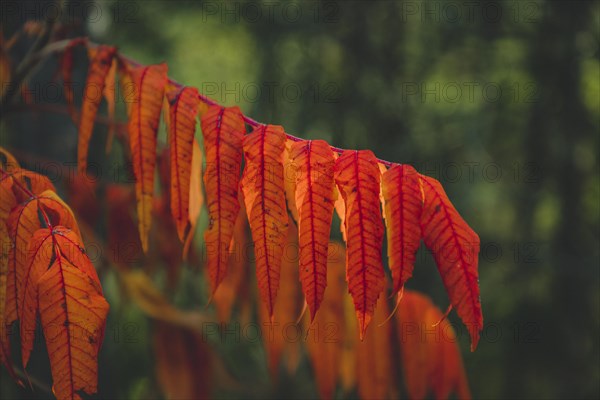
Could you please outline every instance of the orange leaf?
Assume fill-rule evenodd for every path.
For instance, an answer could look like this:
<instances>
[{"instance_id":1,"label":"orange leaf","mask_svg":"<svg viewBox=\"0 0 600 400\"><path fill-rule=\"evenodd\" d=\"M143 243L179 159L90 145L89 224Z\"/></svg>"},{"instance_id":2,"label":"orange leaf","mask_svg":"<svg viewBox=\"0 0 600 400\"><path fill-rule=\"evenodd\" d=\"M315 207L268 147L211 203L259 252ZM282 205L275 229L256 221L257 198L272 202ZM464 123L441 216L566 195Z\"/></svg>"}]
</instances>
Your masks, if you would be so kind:
<instances>
[{"instance_id":1,"label":"orange leaf","mask_svg":"<svg viewBox=\"0 0 600 400\"><path fill-rule=\"evenodd\" d=\"M478 236L461 217L448 198L440 183L436 180L426 176L420 175L424 196L424 205L421 221L422 232L425 244L432 251L444 284L449 295L452 305L469 330L471 337L471 351L476 349L479 338L479 333L483 327L483 318L481 308L478 280L478 255L480 248L480 241Z\"/></svg>"},{"instance_id":2,"label":"orange leaf","mask_svg":"<svg viewBox=\"0 0 600 400\"><path fill-rule=\"evenodd\" d=\"M248 278L247 274L249 241L247 232L248 226L245 208L242 200L240 209L233 228L233 233L229 247L227 267L228 272L215 292L212 299L216 307L219 320L224 323L229 322L234 304L246 287L245 282ZM247 299L248 304L251 301Z\"/></svg>"},{"instance_id":3,"label":"orange leaf","mask_svg":"<svg viewBox=\"0 0 600 400\"><path fill-rule=\"evenodd\" d=\"M249 135L244 137L243 144L246 163L241 183L244 199L256 252L256 268L258 285L261 297L267 306L270 317L272 317L279 284L281 262L286 241L288 220L286 206L283 175L283 154L286 136L281 126L267 125L260 125Z\"/></svg>"},{"instance_id":4,"label":"orange leaf","mask_svg":"<svg viewBox=\"0 0 600 400\"><path fill-rule=\"evenodd\" d=\"M108 128L107 139L105 148L105 152L108 154L112 146L116 123L115 119L116 99L116 76L118 63L117 59L113 59L111 66L105 80L105 85L103 89L103 97L105 98L107 106L107 112L109 121Z\"/></svg>"},{"instance_id":5,"label":"orange leaf","mask_svg":"<svg viewBox=\"0 0 600 400\"><path fill-rule=\"evenodd\" d=\"M209 225L204 235L207 252L207 261L212 293L214 295L217 288L226 275L227 269L228 251L233 232L234 224L240 208L238 200L238 189L242 156L242 142L245 131L244 121L239 107L224 108L216 106L211 106L201 119L206 161L206 169L204 175L204 184L206 189L207 205L209 216Z\"/></svg>"},{"instance_id":6,"label":"orange leaf","mask_svg":"<svg viewBox=\"0 0 600 400\"><path fill-rule=\"evenodd\" d=\"M76 38L78 39L71 40L65 48L61 58L61 68L63 83L65 91L64 94L70 116L75 124L79 125L76 111L74 103L73 84L72 78L73 66L73 51L76 46L85 44L86 39Z\"/></svg>"},{"instance_id":7,"label":"orange leaf","mask_svg":"<svg viewBox=\"0 0 600 400\"><path fill-rule=\"evenodd\" d=\"M384 202L384 214L387 232L389 265L391 270L394 284L394 294L401 290L408 279L412 276L416 255L421 239L420 219L423 207L418 174L412 166L396 164L382 175L382 191Z\"/></svg>"},{"instance_id":8,"label":"orange leaf","mask_svg":"<svg viewBox=\"0 0 600 400\"><path fill-rule=\"evenodd\" d=\"M10 241L8 235L8 231L4 220L0 220L0 363L4 364L11 375L16 380L17 380L12 367L10 352L10 346L8 334L8 328L5 322L5 315L6 295L8 275L8 253L10 246Z\"/></svg>"},{"instance_id":9,"label":"orange leaf","mask_svg":"<svg viewBox=\"0 0 600 400\"><path fill-rule=\"evenodd\" d=\"M31 198L31 192L35 195L39 195L47 190L57 191L56 190L53 185L47 177L28 170L17 170L12 173L13 180L12 189L18 203L26 201Z\"/></svg>"},{"instance_id":10,"label":"orange leaf","mask_svg":"<svg viewBox=\"0 0 600 400\"><path fill-rule=\"evenodd\" d=\"M179 239L183 242L189 217L190 171L191 173L193 147L196 123L196 116L199 102L198 91L192 87L185 87L178 90L166 92L170 106L169 140L170 154L170 200L171 212L176 224Z\"/></svg>"},{"instance_id":11,"label":"orange leaf","mask_svg":"<svg viewBox=\"0 0 600 400\"><path fill-rule=\"evenodd\" d=\"M327 286L320 309L311 324L306 318L305 328L307 332L306 342L320 398L325 399L333 399L340 372L344 343L346 338L344 312L344 299L346 295L345 268L345 249L343 244L330 241L328 250L327 279ZM349 333L353 335L355 331Z\"/></svg>"},{"instance_id":12,"label":"orange leaf","mask_svg":"<svg viewBox=\"0 0 600 400\"><path fill-rule=\"evenodd\" d=\"M8 174L3 174L0 178L0 222L5 222L11 210L13 209L17 202L12 190L13 182L13 177Z\"/></svg>"},{"instance_id":13,"label":"orange leaf","mask_svg":"<svg viewBox=\"0 0 600 400\"><path fill-rule=\"evenodd\" d=\"M273 311L273 321L271 321L269 311L266 304L261 304L259 309L263 330L264 328L263 339L267 356L269 370L273 381L277 381L280 363L285 357L287 372L292 376L294 375L299 361L300 349L300 328L295 324L302 307L302 291L297 277L298 263L298 230L288 215L288 223L287 240L281 265L280 286L279 295Z\"/></svg>"},{"instance_id":14,"label":"orange leaf","mask_svg":"<svg viewBox=\"0 0 600 400\"><path fill-rule=\"evenodd\" d=\"M202 152L198 143L196 140L193 140L191 174L189 186L189 199L188 220L190 228L184 241L183 254L184 259L187 259L187 257L193 236L196 230L197 223L201 210L203 202L202 185L202 181L201 177L202 173Z\"/></svg>"},{"instance_id":15,"label":"orange leaf","mask_svg":"<svg viewBox=\"0 0 600 400\"><path fill-rule=\"evenodd\" d=\"M42 228L46 228L46 218L53 226L60 225L68 227L80 235L77 223L70 208L51 190L47 190L40 195L32 198L12 210L7 221L8 232L13 244L9 252L9 260L6 309L6 323L10 324L20 317L18 305L23 303L23 283L27 273L26 264L28 260L28 245L35 231Z\"/></svg>"},{"instance_id":16,"label":"orange leaf","mask_svg":"<svg viewBox=\"0 0 600 400\"><path fill-rule=\"evenodd\" d=\"M83 251L83 246L75 234L64 227L56 227L52 230L43 230L54 237L54 254L53 261L37 282L37 301L50 361L53 380L53 391L58 399L80 399L79 391L91 394L97 392L97 358L103 336L109 306L104 298L93 266Z\"/></svg>"},{"instance_id":17,"label":"orange leaf","mask_svg":"<svg viewBox=\"0 0 600 400\"><path fill-rule=\"evenodd\" d=\"M154 190L154 178L156 159L156 138L165 87L167 80L167 64L160 64L143 67L137 67L130 70L131 78L135 92L129 123L129 137L133 168L136 184L137 211L139 232L143 250L147 253L148 245L148 234L151 224L152 201Z\"/></svg>"},{"instance_id":18,"label":"orange leaf","mask_svg":"<svg viewBox=\"0 0 600 400\"><path fill-rule=\"evenodd\" d=\"M47 271L58 251L73 264L79 266L80 270L93 279L96 285L100 285L95 269L85 254L85 250L77 234L63 227L57 227L53 229L38 229L31 238L28 248L27 260L22 271L18 276L18 307L20 319L20 328L22 348L22 358L23 366L27 365L33 346L36 323L36 313L38 309L37 284L43 274Z\"/></svg>"},{"instance_id":19,"label":"orange leaf","mask_svg":"<svg viewBox=\"0 0 600 400\"><path fill-rule=\"evenodd\" d=\"M154 325L153 338L157 380L166 399L204 399L210 397L214 368L212 361L212 352L205 339L198 333L186 328L160 321L156 321Z\"/></svg>"},{"instance_id":20,"label":"orange leaf","mask_svg":"<svg viewBox=\"0 0 600 400\"><path fill-rule=\"evenodd\" d=\"M377 300L384 287L384 273L381 254L383 235L383 224L381 216L379 193L380 189L380 171L377 164L377 160L370 150L361 151L346 151L336 160L335 169L335 179L345 204L345 227L347 243L346 271L349 291L353 298L360 329L360 339L362 340L373 314Z\"/></svg>"},{"instance_id":21,"label":"orange leaf","mask_svg":"<svg viewBox=\"0 0 600 400\"><path fill-rule=\"evenodd\" d=\"M455 334L448 320L443 318L443 314L431 301L428 297L413 291L405 291L396 315L398 340L401 346L401 358L405 384L410 399L423 399L432 394L438 399L448 399L451 392L455 392L458 398L468 400L471 396Z\"/></svg>"},{"instance_id":22,"label":"orange leaf","mask_svg":"<svg viewBox=\"0 0 600 400\"><path fill-rule=\"evenodd\" d=\"M21 168L18 162L11 153L10 154L7 150L0 146L0 166L4 171L8 173L13 172Z\"/></svg>"},{"instance_id":23,"label":"orange leaf","mask_svg":"<svg viewBox=\"0 0 600 400\"><path fill-rule=\"evenodd\" d=\"M296 167L290 157L290 151L291 147L295 142L286 138L285 149L283 156L284 172L284 184L286 199L288 210L292 217L295 224L298 225L298 210L296 206L295 196L296 188Z\"/></svg>"},{"instance_id":24,"label":"orange leaf","mask_svg":"<svg viewBox=\"0 0 600 400\"><path fill-rule=\"evenodd\" d=\"M298 211L298 218L300 257L299 271L303 289L310 312L313 320L321 303L327 283L327 246L329 242L330 230L334 208L334 169L335 161L333 153L330 147L324 140L302 141L293 143L290 150L290 159L292 167L296 172L294 177L295 195L294 203Z\"/></svg>"},{"instance_id":25,"label":"orange leaf","mask_svg":"<svg viewBox=\"0 0 600 400\"><path fill-rule=\"evenodd\" d=\"M356 377L359 396L363 399L385 399L396 398L394 383L394 372L392 354L392 325L388 323L384 323L390 312L387 302L386 295L379 298L378 304L373 316L374 325L369 335L362 341L356 344Z\"/></svg>"},{"instance_id":26,"label":"orange leaf","mask_svg":"<svg viewBox=\"0 0 600 400\"><path fill-rule=\"evenodd\" d=\"M100 45L89 67L86 84L84 91L81 112L81 117L79 125L78 160L78 169L80 174L85 174L87 167L87 160L89 144L92 136L96 115L101 101L105 86L105 82L110 71L113 59L116 53L116 47Z\"/></svg>"}]
</instances>

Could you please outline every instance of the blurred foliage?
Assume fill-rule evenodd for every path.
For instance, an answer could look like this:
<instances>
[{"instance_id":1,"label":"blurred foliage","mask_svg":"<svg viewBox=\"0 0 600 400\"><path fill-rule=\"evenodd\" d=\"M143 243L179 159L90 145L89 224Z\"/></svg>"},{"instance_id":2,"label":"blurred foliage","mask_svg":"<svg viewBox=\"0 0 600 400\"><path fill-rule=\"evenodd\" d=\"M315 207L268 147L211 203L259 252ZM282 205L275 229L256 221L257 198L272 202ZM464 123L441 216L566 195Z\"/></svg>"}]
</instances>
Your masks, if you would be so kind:
<instances>
[{"instance_id":1,"label":"blurred foliage","mask_svg":"<svg viewBox=\"0 0 600 400\"><path fill-rule=\"evenodd\" d=\"M475 398L597 398L600 394L600 253L599 137L600 123L600 3L591 1L397 1L297 2L134 1L68 2L77 12L62 17L73 26L66 36L89 35L92 41L116 45L121 52L143 63L168 62L170 76L228 105L238 104L246 114L260 121L284 125L288 132L304 138L320 138L342 148L371 149L381 159L412 164L421 172L439 179L462 215L481 237L480 282L486 328L476 353L468 353L468 334L453 314L449 315L459 335L472 392ZM112 309L100 361L100 398L160 398L154 373L150 323L133 304L119 295L119 282L112 271L103 271L103 283ZM64 166L76 160L76 130L67 116L33 109L2 115L0 143L35 170L41 160L52 160ZM245 388L240 392L220 388L216 394L227 397L315 397L308 360L303 359L296 377L285 377L271 390L262 345L232 341L214 344L229 373ZM409 287L431 295L442 310L449 303L431 256L422 251ZM184 270L174 301L183 308L201 308L206 302L206 288L196 265ZM9 37L29 18L42 17L34 13L2 14L3 36ZM35 72L29 86L34 90L53 78L58 60L50 59ZM117 165L119 154L106 161L103 151L104 135L94 136L92 159L104 165ZM84 55L79 53L75 74L81 92L87 67ZM30 396L3 384L0 397ZM29 44L24 40L13 51L22 57ZM63 99L36 99L36 103L62 103ZM100 14L81 15L83 10L101 10ZM42 7L44 1L18 3ZM165 280L159 271L156 282Z\"/></svg>"}]
</instances>

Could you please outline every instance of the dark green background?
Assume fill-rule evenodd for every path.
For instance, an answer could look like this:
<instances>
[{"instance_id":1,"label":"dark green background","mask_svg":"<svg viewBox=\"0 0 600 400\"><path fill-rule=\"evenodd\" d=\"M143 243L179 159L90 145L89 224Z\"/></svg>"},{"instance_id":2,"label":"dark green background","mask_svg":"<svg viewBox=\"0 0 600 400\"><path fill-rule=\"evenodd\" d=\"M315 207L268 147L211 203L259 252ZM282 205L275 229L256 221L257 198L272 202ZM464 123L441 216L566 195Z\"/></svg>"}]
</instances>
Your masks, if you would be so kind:
<instances>
[{"instance_id":1,"label":"dark green background","mask_svg":"<svg viewBox=\"0 0 600 400\"><path fill-rule=\"evenodd\" d=\"M453 313L450 318L461 334L461 345L472 392L476 398L596 398L600 395L599 338L599 253L600 3L591 1L367 1L278 3L162 1L87 3L72 2L74 12L63 17L75 27L66 36L89 35L94 42L116 45L122 53L145 63L168 62L170 77L197 88L223 104L240 106L245 113L260 121L280 124L297 137L327 139L332 145L352 149L371 149L379 158L414 165L419 171L440 179L453 203L481 238L480 286L486 328L476 353L469 353L467 333ZM158 396L148 338L150 326L135 307L120 301L114 277L107 273L103 281L112 304L107 335L101 358L101 397L146 398ZM2 116L0 144L21 154L66 163L76 160L76 131L68 117L39 111L26 112L16 107ZM298 378L271 390L260 346L240 344L222 347L230 370L253 391L222 394L237 397L283 396L304 397L316 395L304 360ZM442 310L449 303L430 255L420 256L408 287L430 294ZM39 68L32 79L41 85L35 103L61 103L43 92L58 64L54 57ZM2 29L8 38L26 18L41 17L44 2L33 2L34 14L2 15ZM187 296L201 285L187 281L176 301L186 307L198 307L198 295ZM126 343L117 335L128 322L136 325L136 343ZM27 396L16 392L3 370L0 396ZM101 161L105 127L98 127L93 155ZM79 56L75 77L83 86L88 61ZM25 52L27 42L23 42L10 53L16 63Z\"/></svg>"}]
</instances>

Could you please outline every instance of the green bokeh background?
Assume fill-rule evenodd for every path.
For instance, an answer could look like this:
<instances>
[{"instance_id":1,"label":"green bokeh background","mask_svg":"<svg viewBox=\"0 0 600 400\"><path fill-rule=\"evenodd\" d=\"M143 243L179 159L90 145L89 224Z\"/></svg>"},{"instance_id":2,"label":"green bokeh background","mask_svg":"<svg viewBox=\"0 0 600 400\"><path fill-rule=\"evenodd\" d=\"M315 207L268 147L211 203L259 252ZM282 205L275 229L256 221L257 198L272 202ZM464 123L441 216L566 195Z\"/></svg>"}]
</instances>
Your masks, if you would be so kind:
<instances>
[{"instance_id":1,"label":"green bokeh background","mask_svg":"<svg viewBox=\"0 0 600 400\"><path fill-rule=\"evenodd\" d=\"M460 342L472 391L475 398L598 398L600 394L600 258L599 143L600 115L600 3L592 1L438 1L251 2L149 1L72 2L74 29L67 36L88 35L95 42L116 45L121 52L145 64L167 61L171 78L196 88L225 105L239 105L246 114L260 121L283 125L287 132L303 138L324 139L336 147L372 150L379 158L413 165L421 172L439 179L458 210L481 238L480 287L486 328L476 353L468 352L468 336L453 313L450 318L461 334ZM150 339L151 324L136 307L120 298L116 276L104 272L102 281L112 306L108 330L100 361L100 398L161 398L155 381ZM76 161L76 129L66 116L40 111L8 111L2 118L0 144L22 155L65 163ZM296 378L287 377L276 387L271 387L261 345L242 343L214 344L232 374L250 390L236 393L221 387L216 394L231 397L312 397L316 395L306 358ZM419 256L409 287L429 294L441 309L449 303L430 255ZM205 284L199 275L187 269L174 301L183 307L201 308L205 301ZM2 27L6 38L28 18L38 17L46 2L24 2L39 7L27 15L2 15ZM2 370L0 394L1 398L40 396L16 389ZM58 64L52 57L35 72L32 82L49 82ZM97 127L92 157L101 162L106 127ZM80 56L74 79L84 85L87 61ZM28 48L24 41L11 54L16 62ZM35 103L61 103L41 95ZM79 18L87 6L88 18ZM132 328L134 340L125 340Z\"/></svg>"}]
</instances>

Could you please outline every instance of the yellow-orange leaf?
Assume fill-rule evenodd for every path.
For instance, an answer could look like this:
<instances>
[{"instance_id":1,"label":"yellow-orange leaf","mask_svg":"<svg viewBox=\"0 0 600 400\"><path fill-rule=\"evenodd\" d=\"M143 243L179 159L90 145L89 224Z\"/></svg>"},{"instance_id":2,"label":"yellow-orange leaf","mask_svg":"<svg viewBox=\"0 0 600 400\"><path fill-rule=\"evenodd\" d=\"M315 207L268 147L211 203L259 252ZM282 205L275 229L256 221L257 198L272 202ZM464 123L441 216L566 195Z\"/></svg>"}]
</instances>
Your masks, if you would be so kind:
<instances>
[{"instance_id":1,"label":"yellow-orange leaf","mask_svg":"<svg viewBox=\"0 0 600 400\"><path fill-rule=\"evenodd\" d=\"M202 152L198 143L195 139L193 142L192 155L191 176L189 186L189 195L188 220L190 228L185 238L183 252L184 259L187 259L187 257L193 236L196 230L197 223L201 210L203 204L202 183L201 175L202 171Z\"/></svg>"},{"instance_id":2,"label":"yellow-orange leaf","mask_svg":"<svg viewBox=\"0 0 600 400\"><path fill-rule=\"evenodd\" d=\"M167 80L167 64L160 64L133 68L130 71L134 92L134 100L132 104L128 129L133 168L136 184L137 211L139 232L143 250L147 253L148 245L148 234L151 224L152 201L154 190L154 178L156 159L156 137L163 100L164 90Z\"/></svg>"},{"instance_id":3,"label":"yellow-orange leaf","mask_svg":"<svg viewBox=\"0 0 600 400\"><path fill-rule=\"evenodd\" d=\"M327 252L334 206L334 169L335 161L333 153L330 147L325 141L319 140L303 141L293 143L290 150L291 167L295 170L294 178L295 195L294 202L298 215L299 242L300 250L299 271L303 289L312 319L314 318L322 300L327 283Z\"/></svg>"},{"instance_id":4,"label":"yellow-orange leaf","mask_svg":"<svg viewBox=\"0 0 600 400\"><path fill-rule=\"evenodd\" d=\"M370 150L361 151L345 151L335 162L335 180L344 201L345 209L344 223L347 243L346 270L349 291L353 299L359 324L360 336L362 340L373 314L377 300L384 287L384 273L381 254L383 235L383 224L381 215L379 194L380 190L380 171L377 164L377 160Z\"/></svg>"},{"instance_id":5,"label":"yellow-orange leaf","mask_svg":"<svg viewBox=\"0 0 600 400\"><path fill-rule=\"evenodd\" d=\"M242 156L242 140L245 133L244 121L239 107L224 108L216 106L211 106L201 119L206 163L206 169L204 175L204 184L206 189L207 205L209 216L209 225L204 235L207 252L207 261L212 295L226 275L229 245L232 237L234 224L240 208L238 200L238 189Z\"/></svg>"},{"instance_id":6,"label":"yellow-orange leaf","mask_svg":"<svg viewBox=\"0 0 600 400\"><path fill-rule=\"evenodd\" d=\"M440 183L436 180L420 174L424 197L423 213L421 219L421 228L425 244L432 252L452 305L456 309L459 316L467 327L471 336L471 351L475 350L483 324L478 279L478 256L480 248L480 241L478 236L461 217L448 198Z\"/></svg>"},{"instance_id":7,"label":"yellow-orange leaf","mask_svg":"<svg viewBox=\"0 0 600 400\"><path fill-rule=\"evenodd\" d=\"M169 139L170 157L170 202L171 212L176 224L179 239L183 242L189 218L190 175L192 164L192 156L198 106L199 102L198 91L192 87L186 87L167 92L167 97L170 104Z\"/></svg>"},{"instance_id":8,"label":"yellow-orange leaf","mask_svg":"<svg viewBox=\"0 0 600 400\"><path fill-rule=\"evenodd\" d=\"M421 239L421 233L420 222L423 206L418 174L412 166L396 164L382 175L382 189L385 219L387 234L389 264L392 274L395 294L402 289L406 281L412 276L416 255Z\"/></svg>"},{"instance_id":9,"label":"yellow-orange leaf","mask_svg":"<svg viewBox=\"0 0 600 400\"><path fill-rule=\"evenodd\" d=\"M286 137L282 126L260 125L250 134L244 138L243 143L246 164L241 183L253 240L255 245L257 278L260 294L267 307L270 316L272 317L279 284L281 262L286 241L288 220L286 208L283 174L283 155Z\"/></svg>"},{"instance_id":10,"label":"yellow-orange leaf","mask_svg":"<svg viewBox=\"0 0 600 400\"><path fill-rule=\"evenodd\" d=\"M100 45L89 67L85 89L84 90L81 117L79 123L78 164L78 169L80 174L84 174L87 169L87 160L89 144L92 136L97 111L101 101L105 86L105 82L111 68L112 62L116 52L116 47Z\"/></svg>"},{"instance_id":11,"label":"yellow-orange leaf","mask_svg":"<svg viewBox=\"0 0 600 400\"><path fill-rule=\"evenodd\" d=\"M51 231L46 229L54 238L54 254L53 261L37 282L37 303L50 360L53 382L53 391L58 399L81 399L80 392L91 394L97 392L97 368L98 354L103 336L109 306L103 296L95 271L88 258L82 251L83 247L77 236L64 227L56 227ZM72 246L74 242L79 248L80 254Z\"/></svg>"},{"instance_id":12,"label":"yellow-orange leaf","mask_svg":"<svg viewBox=\"0 0 600 400\"><path fill-rule=\"evenodd\" d=\"M402 369L408 394L411 399L423 399L431 395L438 399L447 399L453 391L459 399L467 399L471 396L455 334L448 320L443 318L443 314L431 301L428 297L413 291L405 291L396 315L398 341L401 347L401 353Z\"/></svg>"},{"instance_id":13,"label":"yellow-orange leaf","mask_svg":"<svg viewBox=\"0 0 600 400\"><path fill-rule=\"evenodd\" d=\"M311 360L318 392L321 399L333 399L340 372L344 343L347 334L354 335L355 331L345 332L344 306L344 299L346 295L345 268L345 249L343 244L330 241L328 251L327 278L327 287L320 309L311 324L306 317L305 328L307 332L306 339L307 349Z\"/></svg>"}]
</instances>

